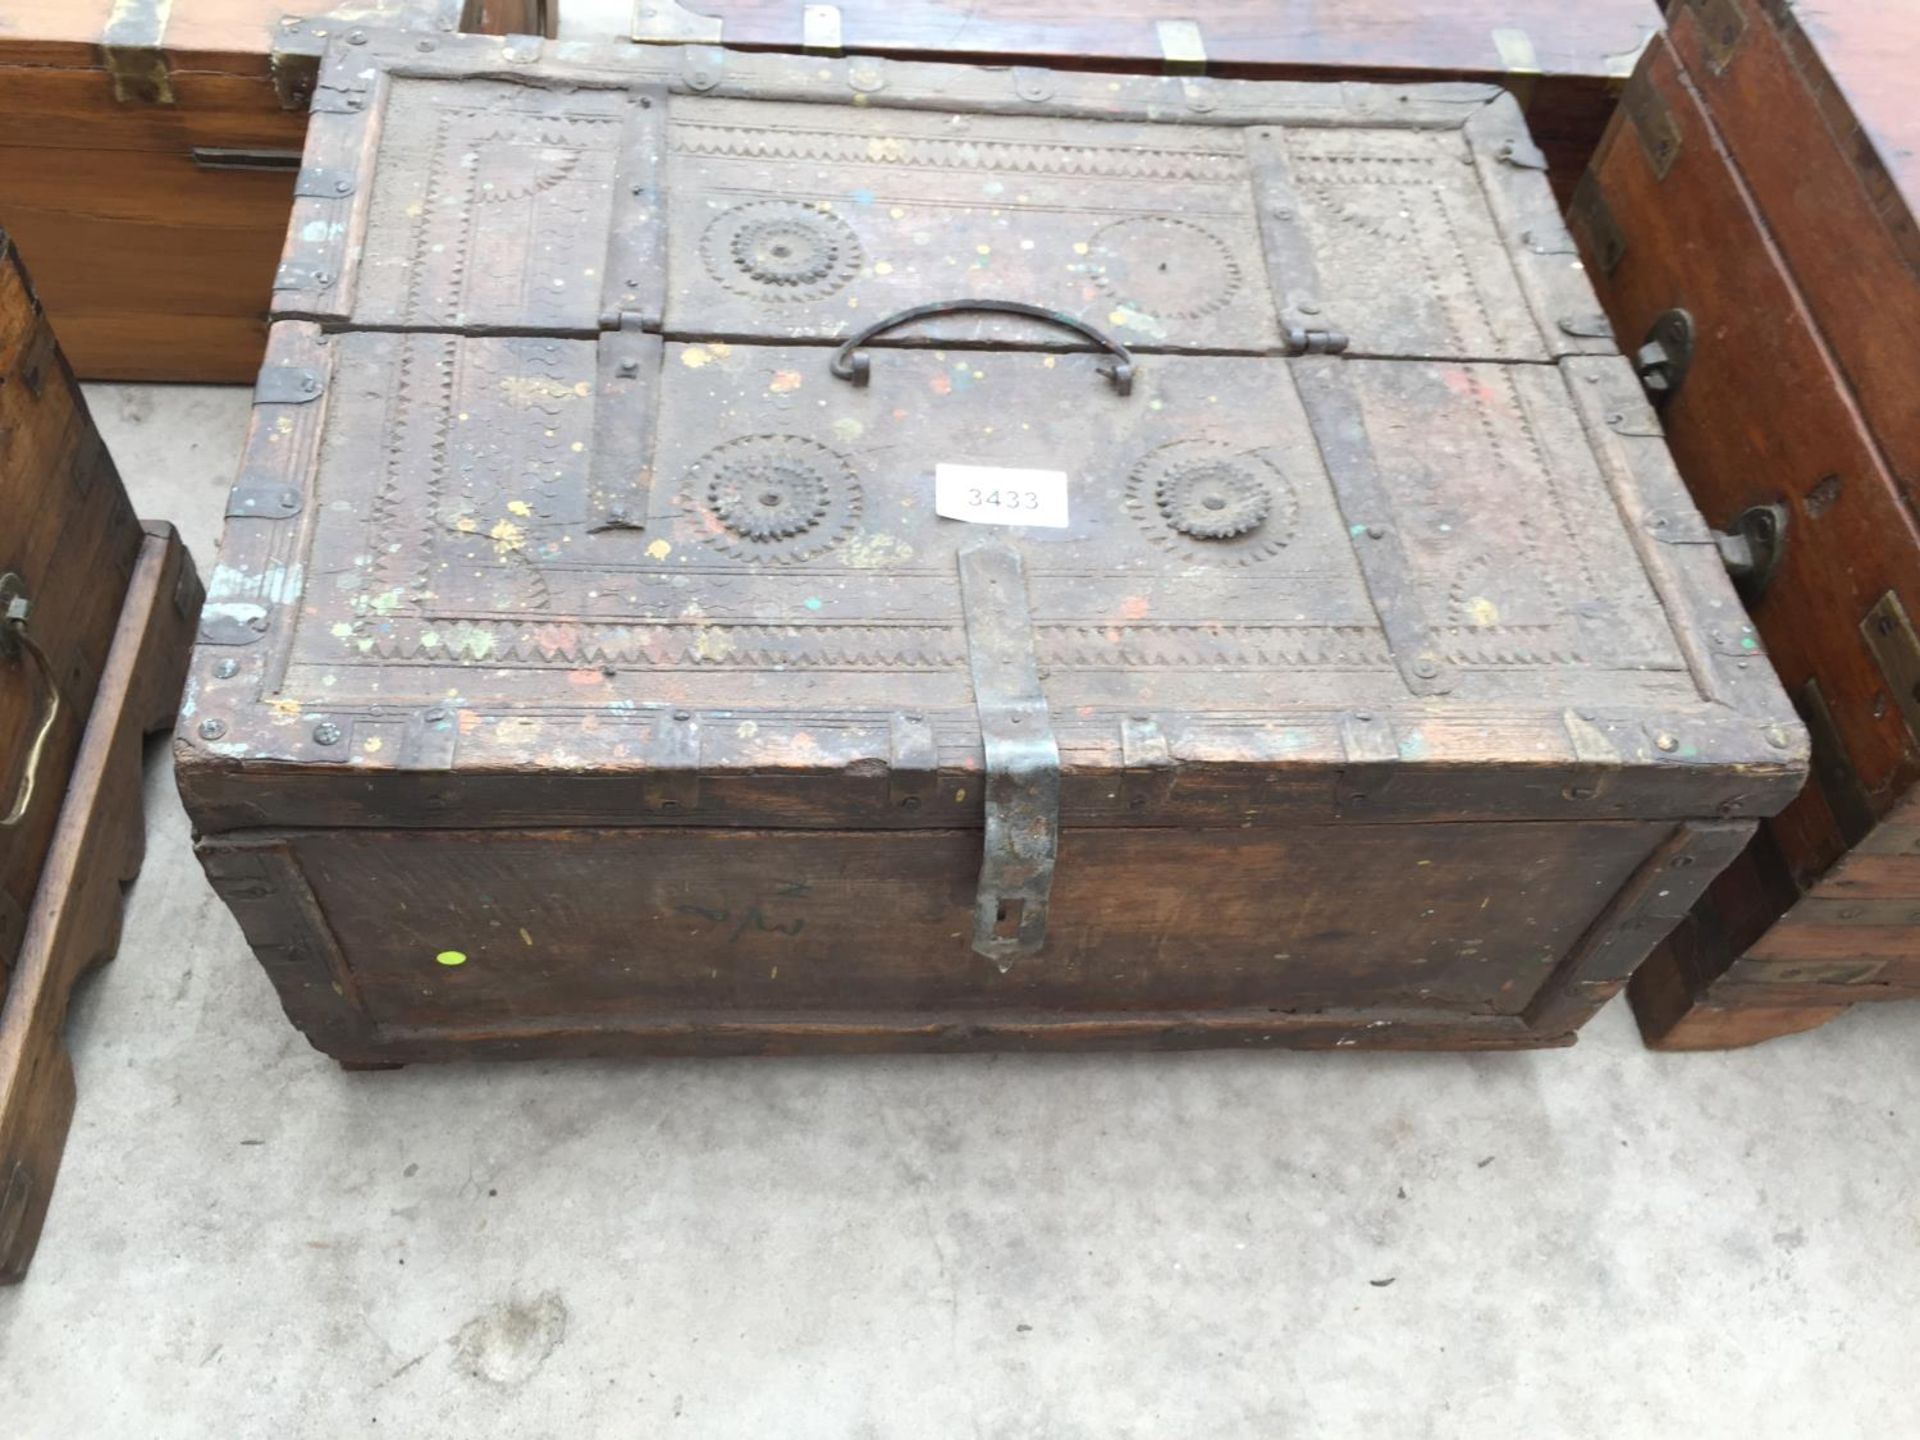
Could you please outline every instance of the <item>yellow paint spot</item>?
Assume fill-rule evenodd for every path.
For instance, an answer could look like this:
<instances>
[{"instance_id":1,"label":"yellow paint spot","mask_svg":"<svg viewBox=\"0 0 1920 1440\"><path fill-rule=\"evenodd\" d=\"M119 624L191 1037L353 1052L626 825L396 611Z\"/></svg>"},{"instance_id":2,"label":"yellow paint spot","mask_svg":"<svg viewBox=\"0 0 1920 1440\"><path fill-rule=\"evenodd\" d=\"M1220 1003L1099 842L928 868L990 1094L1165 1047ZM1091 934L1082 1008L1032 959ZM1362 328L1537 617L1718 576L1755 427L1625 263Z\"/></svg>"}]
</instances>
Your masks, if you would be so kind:
<instances>
[{"instance_id":1,"label":"yellow paint spot","mask_svg":"<svg viewBox=\"0 0 1920 1440\"><path fill-rule=\"evenodd\" d=\"M1089 245L1085 242L1075 242L1072 248L1074 252L1079 255L1086 255L1089 251Z\"/></svg>"},{"instance_id":2,"label":"yellow paint spot","mask_svg":"<svg viewBox=\"0 0 1920 1440\"><path fill-rule=\"evenodd\" d=\"M378 753L383 747L383 742L378 736L368 738L363 743L363 750L369 754Z\"/></svg>"},{"instance_id":3,"label":"yellow paint spot","mask_svg":"<svg viewBox=\"0 0 1920 1440\"><path fill-rule=\"evenodd\" d=\"M647 555L656 560L664 560L673 551L670 543L663 539L656 539L647 546Z\"/></svg>"},{"instance_id":4,"label":"yellow paint spot","mask_svg":"<svg viewBox=\"0 0 1920 1440\"><path fill-rule=\"evenodd\" d=\"M876 137L869 138L866 148L869 159L877 161L898 161L903 157L904 147L897 137ZM821 208L827 208L823 202Z\"/></svg>"},{"instance_id":5,"label":"yellow paint spot","mask_svg":"<svg viewBox=\"0 0 1920 1440\"><path fill-rule=\"evenodd\" d=\"M695 654L703 660L714 661L723 660L733 654L737 647L729 635L723 631L708 627L702 627L693 648Z\"/></svg>"},{"instance_id":6,"label":"yellow paint spot","mask_svg":"<svg viewBox=\"0 0 1920 1440\"><path fill-rule=\"evenodd\" d=\"M684 366L691 369L698 369L710 363L714 357L710 351L704 346L695 345L689 347L682 353L681 360Z\"/></svg>"},{"instance_id":7,"label":"yellow paint spot","mask_svg":"<svg viewBox=\"0 0 1920 1440\"><path fill-rule=\"evenodd\" d=\"M991 247L983 243L975 245L976 253L982 256L990 255L991 251Z\"/></svg>"},{"instance_id":8,"label":"yellow paint spot","mask_svg":"<svg viewBox=\"0 0 1920 1440\"><path fill-rule=\"evenodd\" d=\"M886 534L874 534L860 537L848 544L843 553L844 564L857 569L875 569L904 563L912 559L915 552L912 546Z\"/></svg>"},{"instance_id":9,"label":"yellow paint spot","mask_svg":"<svg viewBox=\"0 0 1920 1440\"><path fill-rule=\"evenodd\" d=\"M590 393L590 387L582 386L577 388L545 377L510 376L502 379L499 384L510 403L523 406L546 400L572 398Z\"/></svg>"},{"instance_id":10,"label":"yellow paint spot","mask_svg":"<svg viewBox=\"0 0 1920 1440\"><path fill-rule=\"evenodd\" d=\"M1486 628L1499 624L1499 613L1496 606L1487 598L1477 596L1468 601L1467 611L1471 623L1477 627Z\"/></svg>"},{"instance_id":11,"label":"yellow paint spot","mask_svg":"<svg viewBox=\"0 0 1920 1440\"><path fill-rule=\"evenodd\" d=\"M472 533L478 528L475 521L471 516L463 515L456 518L455 527L460 533Z\"/></svg>"},{"instance_id":12,"label":"yellow paint spot","mask_svg":"<svg viewBox=\"0 0 1920 1440\"><path fill-rule=\"evenodd\" d=\"M778 973L778 966L776 965L770 968L770 979L777 979Z\"/></svg>"},{"instance_id":13,"label":"yellow paint spot","mask_svg":"<svg viewBox=\"0 0 1920 1440\"><path fill-rule=\"evenodd\" d=\"M967 791L964 787L956 790L954 799L956 804L965 802Z\"/></svg>"},{"instance_id":14,"label":"yellow paint spot","mask_svg":"<svg viewBox=\"0 0 1920 1440\"><path fill-rule=\"evenodd\" d=\"M525 533L519 525L509 519L501 519L491 530L490 535L494 542L496 553L500 558L525 548L526 541Z\"/></svg>"},{"instance_id":15,"label":"yellow paint spot","mask_svg":"<svg viewBox=\"0 0 1920 1440\"><path fill-rule=\"evenodd\" d=\"M783 394L800 389L804 381L801 372L793 370L780 370L773 373L768 388L772 393Z\"/></svg>"},{"instance_id":16,"label":"yellow paint spot","mask_svg":"<svg viewBox=\"0 0 1920 1440\"><path fill-rule=\"evenodd\" d=\"M745 740L753 738L758 732L757 722L750 720L744 720L736 728L736 735L741 739Z\"/></svg>"},{"instance_id":17,"label":"yellow paint spot","mask_svg":"<svg viewBox=\"0 0 1920 1440\"><path fill-rule=\"evenodd\" d=\"M1048 355L1042 361L1043 367L1050 369L1055 368L1057 364L1057 358L1052 355Z\"/></svg>"},{"instance_id":18,"label":"yellow paint spot","mask_svg":"<svg viewBox=\"0 0 1920 1440\"><path fill-rule=\"evenodd\" d=\"M580 453L584 451L584 442L576 441L570 445L570 450L575 453Z\"/></svg>"},{"instance_id":19,"label":"yellow paint spot","mask_svg":"<svg viewBox=\"0 0 1920 1440\"><path fill-rule=\"evenodd\" d=\"M532 513L532 507L523 500L508 501L507 509L513 514L520 517L529 517Z\"/></svg>"},{"instance_id":20,"label":"yellow paint spot","mask_svg":"<svg viewBox=\"0 0 1920 1440\"><path fill-rule=\"evenodd\" d=\"M899 220L904 218L906 212L900 207L895 206L890 209L890 217L895 220Z\"/></svg>"},{"instance_id":21,"label":"yellow paint spot","mask_svg":"<svg viewBox=\"0 0 1920 1440\"><path fill-rule=\"evenodd\" d=\"M533 946L533 939L528 930L524 927L520 927L518 932L525 945L529 947Z\"/></svg>"},{"instance_id":22,"label":"yellow paint spot","mask_svg":"<svg viewBox=\"0 0 1920 1440\"><path fill-rule=\"evenodd\" d=\"M268 705L274 716L274 724L287 724L299 719L301 711L300 702L295 699L282 697L269 700Z\"/></svg>"},{"instance_id":23,"label":"yellow paint spot","mask_svg":"<svg viewBox=\"0 0 1920 1440\"><path fill-rule=\"evenodd\" d=\"M722 341L713 341L708 344L708 348L714 356L721 358L729 357L733 350L729 343Z\"/></svg>"},{"instance_id":24,"label":"yellow paint spot","mask_svg":"<svg viewBox=\"0 0 1920 1440\"><path fill-rule=\"evenodd\" d=\"M577 382L573 389L574 394L580 397L587 397L591 395L592 387L589 382Z\"/></svg>"},{"instance_id":25,"label":"yellow paint spot","mask_svg":"<svg viewBox=\"0 0 1920 1440\"><path fill-rule=\"evenodd\" d=\"M345 639L351 637L353 633L353 626L347 622L337 622L330 627L330 633L336 638Z\"/></svg>"},{"instance_id":26,"label":"yellow paint spot","mask_svg":"<svg viewBox=\"0 0 1920 1440\"><path fill-rule=\"evenodd\" d=\"M437 963L443 966L454 967L462 965L467 962L468 956L463 952L456 950L445 950L438 953L435 957Z\"/></svg>"},{"instance_id":27,"label":"yellow paint spot","mask_svg":"<svg viewBox=\"0 0 1920 1440\"><path fill-rule=\"evenodd\" d=\"M893 267L890 262L882 260L875 263L873 267L873 271L875 275L880 276L890 275L893 271Z\"/></svg>"}]
</instances>

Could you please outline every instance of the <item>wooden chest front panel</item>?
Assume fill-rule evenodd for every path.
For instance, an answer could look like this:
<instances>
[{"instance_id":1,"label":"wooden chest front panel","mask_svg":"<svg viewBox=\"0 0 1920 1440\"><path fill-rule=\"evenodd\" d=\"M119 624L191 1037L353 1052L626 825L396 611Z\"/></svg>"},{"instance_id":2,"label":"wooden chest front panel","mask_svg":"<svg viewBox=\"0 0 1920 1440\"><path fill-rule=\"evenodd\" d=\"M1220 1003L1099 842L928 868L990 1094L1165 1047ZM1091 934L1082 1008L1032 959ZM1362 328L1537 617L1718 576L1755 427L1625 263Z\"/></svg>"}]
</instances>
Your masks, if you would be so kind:
<instances>
[{"instance_id":1,"label":"wooden chest front panel","mask_svg":"<svg viewBox=\"0 0 1920 1440\"><path fill-rule=\"evenodd\" d=\"M0 230L0 575L16 575L33 606L27 630L54 667L59 709L34 776L31 803L18 824L0 829L0 977L4 977L19 946L25 922L142 540L142 530L8 236ZM0 654L0 817L13 807L27 773L29 751L49 699L46 679L26 653Z\"/></svg>"},{"instance_id":2,"label":"wooden chest front panel","mask_svg":"<svg viewBox=\"0 0 1920 1440\"><path fill-rule=\"evenodd\" d=\"M1018 1014L1061 1029L1114 1014L1163 1025L1219 1023L1229 1016L1339 1014L1345 1029L1404 1029L1410 1042L1455 1025L1459 1038L1521 1039L1525 1013L1576 984L1565 961L1669 832L1643 823L1348 826L1273 832L1109 829L1065 836L1047 955L1000 975L970 951L970 913L980 849L977 830L886 833L675 830L308 832L202 846L216 885L239 905L251 933L297 1021L339 1040L338 1055L452 1050L498 1032L599 1032L608 1049L641 1048L661 1024L760 1025L765 1043L778 1042L765 1016L865 1025L880 1033ZM304 894L320 945L283 946L256 927L280 915L259 905L265 876L284 893Z\"/></svg>"}]
</instances>

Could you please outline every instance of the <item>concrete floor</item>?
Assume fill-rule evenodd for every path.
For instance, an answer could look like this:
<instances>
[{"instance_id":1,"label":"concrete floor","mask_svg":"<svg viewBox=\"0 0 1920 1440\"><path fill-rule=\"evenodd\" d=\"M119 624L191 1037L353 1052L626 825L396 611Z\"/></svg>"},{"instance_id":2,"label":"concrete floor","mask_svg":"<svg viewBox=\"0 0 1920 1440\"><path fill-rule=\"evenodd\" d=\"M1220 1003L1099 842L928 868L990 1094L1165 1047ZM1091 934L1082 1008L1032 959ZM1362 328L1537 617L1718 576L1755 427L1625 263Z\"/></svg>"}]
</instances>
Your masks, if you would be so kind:
<instances>
[{"instance_id":1,"label":"concrete floor","mask_svg":"<svg viewBox=\"0 0 1920 1440\"><path fill-rule=\"evenodd\" d=\"M85 988L72 1019L81 1099L63 1174L33 1274L0 1300L0 1435L15 1437L791 1437L1586 1437L1920 1436L1920 1010L1887 1006L1751 1053L1665 1058L1642 1051L1623 1004L1605 1011L1576 1050L1500 1057L1315 1055L586 1063L343 1074L297 1036L198 869L159 746L148 783L151 842L118 961ZM245 391L100 386L90 394L142 512L175 519L206 566L247 409Z\"/></svg>"}]
</instances>

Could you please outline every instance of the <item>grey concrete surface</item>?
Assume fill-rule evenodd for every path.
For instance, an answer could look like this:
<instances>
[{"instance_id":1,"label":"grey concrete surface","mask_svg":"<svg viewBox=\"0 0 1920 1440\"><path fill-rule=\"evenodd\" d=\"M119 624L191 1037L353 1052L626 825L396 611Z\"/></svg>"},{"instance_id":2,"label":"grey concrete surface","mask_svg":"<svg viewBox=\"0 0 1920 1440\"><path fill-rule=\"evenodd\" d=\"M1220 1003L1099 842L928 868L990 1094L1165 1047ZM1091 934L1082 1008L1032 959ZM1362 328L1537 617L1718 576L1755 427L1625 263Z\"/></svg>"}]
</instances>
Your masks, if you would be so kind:
<instances>
[{"instance_id":1,"label":"grey concrete surface","mask_svg":"<svg viewBox=\"0 0 1920 1440\"><path fill-rule=\"evenodd\" d=\"M1641 1050L1623 1005L1605 1011L1576 1050L1500 1057L1324 1055L793 1060L455 1067L344 1075L296 1036L194 861L161 750L149 782L151 844L117 961L86 986L72 1019L81 1097L66 1163L34 1272L0 1300L0 1437L824 1437L1528 1437L1896 1437L1920 1435L1919 1010L1889 1007L1747 1054L1663 1058ZM245 415L245 392L95 386L93 403L143 512L176 519L206 564Z\"/></svg>"}]
</instances>

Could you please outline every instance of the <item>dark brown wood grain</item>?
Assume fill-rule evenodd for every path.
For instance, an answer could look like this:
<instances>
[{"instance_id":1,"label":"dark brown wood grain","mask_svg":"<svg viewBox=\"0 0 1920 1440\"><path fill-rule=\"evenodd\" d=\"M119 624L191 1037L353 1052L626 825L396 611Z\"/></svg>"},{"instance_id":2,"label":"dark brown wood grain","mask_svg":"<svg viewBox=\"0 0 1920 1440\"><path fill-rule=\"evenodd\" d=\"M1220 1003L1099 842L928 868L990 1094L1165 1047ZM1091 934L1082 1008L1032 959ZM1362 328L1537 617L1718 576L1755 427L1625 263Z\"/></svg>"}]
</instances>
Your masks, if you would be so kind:
<instances>
[{"instance_id":1,"label":"dark brown wood grain","mask_svg":"<svg viewBox=\"0 0 1920 1440\"><path fill-rule=\"evenodd\" d=\"M77 757L63 794L46 868L31 911L16 973L0 1007L0 1285L23 1279L44 1223L75 1103L74 1073L64 1034L72 986L88 969L113 957L120 940L123 889L138 873L144 852L142 764L144 736L167 726L173 717L201 591L190 557L171 526L150 524L146 529Z\"/></svg>"},{"instance_id":2,"label":"dark brown wood grain","mask_svg":"<svg viewBox=\"0 0 1920 1440\"><path fill-rule=\"evenodd\" d=\"M1671 6L1672 43L1756 199L1782 255L1858 404L1862 418L1911 503L1920 503L1920 407L1913 398L1913 357L1920 348L1920 236L1915 207L1920 200L1920 123L1912 103L1912 79L1920 63L1920 13L1902 0L1848 0L1800 8L1779 0L1684 0Z\"/></svg>"},{"instance_id":3,"label":"dark brown wood grain","mask_svg":"<svg viewBox=\"0 0 1920 1440\"><path fill-rule=\"evenodd\" d=\"M268 353L179 732L177 773L207 867L303 1032L352 1066L464 1055L1090 1044L1555 1045L1590 1017L1804 774L1805 742L1579 269L1515 101L1494 87L1316 85L449 38L424 46L375 36L324 61ZM1028 646L1060 772L1058 852L1045 945L1004 972L975 949L974 896L1005 779L988 773L980 706L1006 625ZM1064 471L1066 524L983 531L935 512L938 462ZM1018 550L1019 621L968 615L963 548L991 534ZM861 384L834 368L840 343L898 310L944 300L1018 302L1042 313L938 312L869 336ZM1186 485L1228 486L1235 523L1215 526ZM1127 386L1088 330L1131 347Z\"/></svg>"},{"instance_id":4,"label":"dark brown wood grain","mask_svg":"<svg viewBox=\"0 0 1920 1440\"><path fill-rule=\"evenodd\" d=\"M58 711L33 778L33 800L19 823L0 829L0 990L14 962L53 835L60 805L108 654L143 533L9 236L0 230L0 575L15 575L33 606L27 632L53 665ZM46 680L23 647L0 654L0 817L9 811L27 777L29 747L50 701Z\"/></svg>"},{"instance_id":5,"label":"dark brown wood grain","mask_svg":"<svg viewBox=\"0 0 1920 1440\"><path fill-rule=\"evenodd\" d=\"M318 50L344 26L328 19L338 0L177 0L167 7L127 7L164 24L158 33L111 53L102 43L115 9L105 0L20 0L7 6L0 32L0 220L36 260L36 280L75 371L87 379L248 382L260 364L274 270L293 197L291 163L301 148L306 116L272 58L278 46ZM355 0L354 23L403 25L440 33L461 23L502 32L549 24L550 7L514 0L465 17L459 0ZM117 71L154 93L124 97L115 88Z\"/></svg>"}]
</instances>

